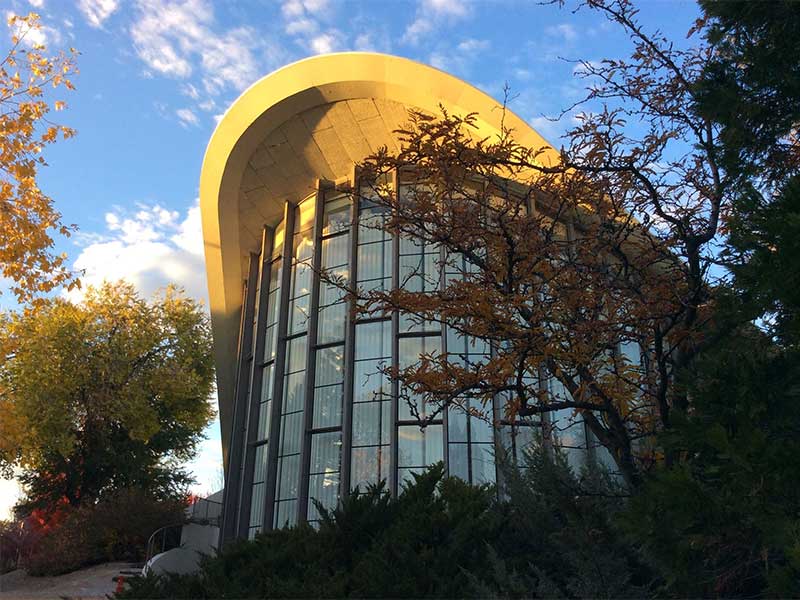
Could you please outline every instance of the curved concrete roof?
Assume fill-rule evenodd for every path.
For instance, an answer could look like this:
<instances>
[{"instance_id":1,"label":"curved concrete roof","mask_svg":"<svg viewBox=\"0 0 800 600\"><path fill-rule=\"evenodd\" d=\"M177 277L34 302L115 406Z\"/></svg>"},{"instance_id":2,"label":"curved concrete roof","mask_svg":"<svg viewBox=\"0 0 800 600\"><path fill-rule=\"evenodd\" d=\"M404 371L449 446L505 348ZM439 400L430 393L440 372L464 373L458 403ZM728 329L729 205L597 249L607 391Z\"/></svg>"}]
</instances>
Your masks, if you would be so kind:
<instances>
[{"instance_id":1,"label":"curved concrete roof","mask_svg":"<svg viewBox=\"0 0 800 600\"><path fill-rule=\"evenodd\" d=\"M479 135L490 136L499 133L502 119L519 143L538 148L549 144L520 118L507 110L503 116L501 103L456 77L426 65L400 57L371 53L342 53L317 56L285 66L256 82L231 105L214 131L203 161L200 184L200 200L223 434L223 448L227 448L227 426L232 410L236 350L245 262L242 258L258 250L262 225L275 223L281 218L284 201L297 202L313 191L318 177L333 180L350 174L353 166L380 146L397 147L393 130L405 123L408 107L438 114L440 104L453 114L478 113Z\"/></svg>"}]
</instances>

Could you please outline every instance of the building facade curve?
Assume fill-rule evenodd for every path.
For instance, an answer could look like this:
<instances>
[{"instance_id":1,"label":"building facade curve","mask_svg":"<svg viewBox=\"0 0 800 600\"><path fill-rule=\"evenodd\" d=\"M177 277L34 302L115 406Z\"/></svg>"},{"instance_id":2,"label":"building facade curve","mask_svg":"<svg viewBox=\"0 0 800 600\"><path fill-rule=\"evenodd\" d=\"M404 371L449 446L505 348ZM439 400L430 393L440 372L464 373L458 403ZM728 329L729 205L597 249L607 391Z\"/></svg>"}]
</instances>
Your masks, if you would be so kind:
<instances>
[{"instance_id":1,"label":"building facade curve","mask_svg":"<svg viewBox=\"0 0 800 600\"><path fill-rule=\"evenodd\" d=\"M351 319L343 292L317 275L322 270L333 271L359 287L388 289L399 284L399 272L408 261L424 266L437 251L392 238L378 227L386 215L363 194L347 192L359 186L355 166L380 147L398 150L397 130L407 122L409 108L436 114L440 106L455 114L477 113L479 136L496 136L505 124L519 143L541 148L547 143L523 121L486 94L442 71L399 57L367 53L345 53L315 57L284 67L253 85L225 113L211 139L202 167L200 195L223 442L225 489L222 532L223 540L254 535L259 531L317 519L317 503L330 508L349 490L383 480L394 494L413 473L442 460L449 473L474 483L496 481L494 450L496 443L513 450L533 435L531 427L494 427L491 420L449 410L423 428L398 398L398 386L381 372L387 366L401 367L432 351L460 352L468 360L478 360L492 349L440 329L405 327L400 314L377 319ZM587 447L583 425L562 428L575 438L575 447ZM403 179L397 174L390 184L402 195ZM543 163L557 159L555 151L540 156Z\"/></svg>"}]
</instances>

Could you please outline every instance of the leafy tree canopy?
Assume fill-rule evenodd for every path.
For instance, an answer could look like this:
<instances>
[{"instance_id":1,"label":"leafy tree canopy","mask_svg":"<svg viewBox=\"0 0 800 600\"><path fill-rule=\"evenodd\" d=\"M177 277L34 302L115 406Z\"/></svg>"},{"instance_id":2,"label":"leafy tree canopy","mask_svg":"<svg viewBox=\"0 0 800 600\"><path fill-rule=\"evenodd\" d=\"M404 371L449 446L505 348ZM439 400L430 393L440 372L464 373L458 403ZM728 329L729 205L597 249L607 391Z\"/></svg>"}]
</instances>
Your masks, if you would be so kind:
<instances>
[{"instance_id":1,"label":"leafy tree canopy","mask_svg":"<svg viewBox=\"0 0 800 600\"><path fill-rule=\"evenodd\" d=\"M0 464L7 469L20 468L32 503L49 505L65 497L73 505L93 500L109 490L136 485L165 490L180 481L181 471L174 466L191 457L213 412L209 399L213 383L210 328L203 308L172 287L148 303L129 284L119 283L89 289L81 302L74 303L61 299L49 299L37 310L1 315L0 327Z\"/></svg>"}]
</instances>

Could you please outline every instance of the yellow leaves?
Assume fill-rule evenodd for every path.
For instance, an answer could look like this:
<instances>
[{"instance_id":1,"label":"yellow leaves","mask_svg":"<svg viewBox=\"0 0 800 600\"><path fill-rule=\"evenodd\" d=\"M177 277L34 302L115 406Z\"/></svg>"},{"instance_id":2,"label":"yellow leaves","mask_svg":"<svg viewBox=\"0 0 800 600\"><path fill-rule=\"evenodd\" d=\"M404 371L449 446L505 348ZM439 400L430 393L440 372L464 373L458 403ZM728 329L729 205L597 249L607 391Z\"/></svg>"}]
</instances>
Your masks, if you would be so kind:
<instances>
[{"instance_id":1,"label":"yellow leaves","mask_svg":"<svg viewBox=\"0 0 800 600\"><path fill-rule=\"evenodd\" d=\"M9 20L11 46L0 61L0 209L0 276L10 280L12 291L20 302L33 301L37 294L49 292L61 285L69 285L74 276L65 269L65 257L52 255L52 231L68 235L75 227L60 224L60 214L54 209L52 201L37 186L38 167L46 164L43 154L47 145L73 136L75 132L71 128L45 121L51 109L59 111L66 107L64 100L48 98L45 89L75 89L68 77L76 72L75 62L76 50L48 56L42 44L30 44L26 36L40 27L38 14L31 13L26 16L10 15Z\"/></svg>"}]
</instances>

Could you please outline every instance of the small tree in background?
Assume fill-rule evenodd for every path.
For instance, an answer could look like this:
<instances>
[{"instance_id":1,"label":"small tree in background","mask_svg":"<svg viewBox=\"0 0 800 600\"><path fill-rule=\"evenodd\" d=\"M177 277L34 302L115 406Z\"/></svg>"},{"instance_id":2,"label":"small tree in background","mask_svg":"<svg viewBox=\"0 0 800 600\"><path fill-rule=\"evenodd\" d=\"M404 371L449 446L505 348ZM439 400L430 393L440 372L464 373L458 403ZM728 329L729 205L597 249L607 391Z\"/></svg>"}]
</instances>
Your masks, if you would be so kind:
<instances>
[{"instance_id":1,"label":"small tree in background","mask_svg":"<svg viewBox=\"0 0 800 600\"><path fill-rule=\"evenodd\" d=\"M148 303L129 284L119 283L88 289L82 301L74 303L61 299L46 300L38 310L3 315L0 321L0 464L8 471L17 467L28 498L17 507L21 512L36 507L51 508L65 502L74 507L93 502L116 490L134 487L162 496L183 495L189 477L179 465L193 456L204 429L214 415L209 399L213 384L210 329L204 309L172 287Z\"/></svg>"},{"instance_id":2,"label":"small tree in background","mask_svg":"<svg viewBox=\"0 0 800 600\"><path fill-rule=\"evenodd\" d=\"M49 56L44 45L36 42L40 28L39 17L33 13L23 17L12 15L7 19L11 32L10 47L0 61L0 275L11 281L11 290L20 302L31 301L39 294L50 291L62 285L73 286L78 284L65 266L65 256L53 254L52 231L67 237L75 227L64 225L50 198L39 187L37 181L38 168L46 165L42 152L46 146L75 135L73 130L49 121L48 114L52 109L60 110L65 107L64 101L48 99L52 90L74 90L70 78L77 72L75 62L76 50Z\"/></svg>"}]
</instances>

